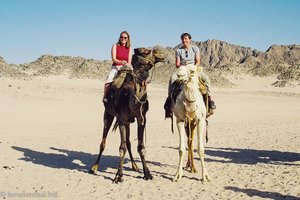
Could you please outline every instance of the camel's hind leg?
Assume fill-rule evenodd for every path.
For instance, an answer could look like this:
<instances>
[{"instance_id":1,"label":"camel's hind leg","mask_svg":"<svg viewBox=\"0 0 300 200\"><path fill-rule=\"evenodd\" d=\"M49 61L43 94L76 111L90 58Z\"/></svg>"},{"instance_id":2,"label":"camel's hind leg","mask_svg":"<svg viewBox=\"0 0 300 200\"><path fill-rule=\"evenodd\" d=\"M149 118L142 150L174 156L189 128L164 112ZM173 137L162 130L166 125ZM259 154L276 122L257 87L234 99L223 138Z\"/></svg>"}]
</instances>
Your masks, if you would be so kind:
<instances>
[{"instance_id":1,"label":"camel's hind leg","mask_svg":"<svg viewBox=\"0 0 300 200\"><path fill-rule=\"evenodd\" d=\"M194 161L194 154L193 156L194 150L194 140L195 132L196 128L194 124L193 125L191 121L189 122L188 122L186 127L185 128L186 134L188 139L187 143L188 147L188 160L185 167L185 170L189 171L191 173L197 173L196 166L195 168Z\"/></svg>"},{"instance_id":2,"label":"camel's hind leg","mask_svg":"<svg viewBox=\"0 0 300 200\"><path fill-rule=\"evenodd\" d=\"M202 179L205 183L205 181L210 181L210 179L207 171L205 166L204 157L205 156L204 151L204 133L206 126L205 118L201 119L203 120L200 120L198 127L197 126L198 146L197 151L199 155L201 163L202 168L201 173L202 171Z\"/></svg>"},{"instance_id":3,"label":"camel's hind leg","mask_svg":"<svg viewBox=\"0 0 300 200\"><path fill-rule=\"evenodd\" d=\"M179 134L179 162L178 166L177 171L173 179L173 181L177 181L182 178L182 173L183 158L185 151L185 135L184 122L178 122L177 120L177 126Z\"/></svg>"},{"instance_id":4,"label":"camel's hind leg","mask_svg":"<svg viewBox=\"0 0 300 200\"><path fill-rule=\"evenodd\" d=\"M114 117L114 116L105 111L104 116L104 124L102 140L100 144L99 153L97 159L95 163L89 171L89 173L96 173L98 171L98 167L101 156L105 148L106 144L106 138L113 121Z\"/></svg>"},{"instance_id":5,"label":"camel's hind leg","mask_svg":"<svg viewBox=\"0 0 300 200\"><path fill-rule=\"evenodd\" d=\"M130 126L126 126L126 144L127 148L132 164L132 169L135 171L139 171L139 169L133 158L131 149L130 134Z\"/></svg>"}]
</instances>

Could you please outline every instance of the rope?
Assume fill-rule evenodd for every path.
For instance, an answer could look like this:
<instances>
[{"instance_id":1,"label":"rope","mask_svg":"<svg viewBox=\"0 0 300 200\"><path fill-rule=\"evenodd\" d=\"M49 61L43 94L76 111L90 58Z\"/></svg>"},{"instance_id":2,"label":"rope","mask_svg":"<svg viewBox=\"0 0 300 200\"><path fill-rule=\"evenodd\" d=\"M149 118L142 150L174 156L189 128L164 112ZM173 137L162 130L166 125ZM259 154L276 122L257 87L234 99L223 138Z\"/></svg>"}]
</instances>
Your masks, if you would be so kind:
<instances>
[{"instance_id":1,"label":"rope","mask_svg":"<svg viewBox=\"0 0 300 200\"><path fill-rule=\"evenodd\" d=\"M139 103L141 103L140 110L140 114L142 118L142 125L144 125L144 116L142 114L142 105L147 102L147 99L144 101L143 102L139 100L139 99L135 94L134 96Z\"/></svg>"},{"instance_id":2,"label":"rope","mask_svg":"<svg viewBox=\"0 0 300 200\"><path fill-rule=\"evenodd\" d=\"M142 124L143 126L145 121L142 111L143 103L144 105L147 101L147 97L145 101L140 101L138 97L135 95L134 96L139 103L141 103L140 110L140 114L142 118ZM144 155L146 155L147 150L146 152L147 147L146 149L147 138L146 125L144 128Z\"/></svg>"}]
</instances>

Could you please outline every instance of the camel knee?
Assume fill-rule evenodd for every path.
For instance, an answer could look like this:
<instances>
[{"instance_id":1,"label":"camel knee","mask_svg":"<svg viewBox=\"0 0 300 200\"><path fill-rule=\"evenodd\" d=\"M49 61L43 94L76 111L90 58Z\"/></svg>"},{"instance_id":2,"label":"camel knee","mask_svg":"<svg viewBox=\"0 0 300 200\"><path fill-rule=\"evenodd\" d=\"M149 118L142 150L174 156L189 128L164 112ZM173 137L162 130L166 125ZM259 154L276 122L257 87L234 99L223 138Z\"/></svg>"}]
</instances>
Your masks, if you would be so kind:
<instances>
[{"instance_id":1,"label":"camel knee","mask_svg":"<svg viewBox=\"0 0 300 200\"><path fill-rule=\"evenodd\" d=\"M179 149L179 155L181 158L184 154L185 153L183 149Z\"/></svg>"},{"instance_id":2,"label":"camel knee","mask_svg":"<svg viewBox=\"0 0 300 200\"><path fill-rule=\"evenodd\" d=\"M102 152L105 148L106 144L106 140L103 140L100 145L100 150L102 150Z\"/></svg>"},{"instance_id":3,"label":"camel knee","mask_svg":"<svg viewBox=\"0 0 300 200\"><path fill-rule=\"evenodd\" d=\"M126 152L126 145L127 144L123 143L120 145L119 152L119 153L121 157L125 156Z\"/></svg>"},{"instance_id":4,"label":"camel knee","mask_svg":"<svg viewBox=\"0 0 300 200\"><path fill-rule=\"evenodd\" d=\"M204 151L205 153L204 148L198 148L197 151L200 157L204 158Z\"/></svg>"},{"instance_id":5,"label":"camel knee","mask_svg":"<svg viewBox=\"0 0 300 200\"><path fill-rule=\"evenodd\" d=\"M130 148L131 147L131 143L128 139L126 142L127 147Z\"/></svg>"},{"instance_id":6,"label":"camel knee","mask_svg":"<svg viewBox=\"0 0 300 200\"><path fill-rule=\"evenodd\" d=\"M141 155L143 155L145 150L145 148L143 144L139 144L137 148L138 153Z\"/></svg>"}]
</instances>

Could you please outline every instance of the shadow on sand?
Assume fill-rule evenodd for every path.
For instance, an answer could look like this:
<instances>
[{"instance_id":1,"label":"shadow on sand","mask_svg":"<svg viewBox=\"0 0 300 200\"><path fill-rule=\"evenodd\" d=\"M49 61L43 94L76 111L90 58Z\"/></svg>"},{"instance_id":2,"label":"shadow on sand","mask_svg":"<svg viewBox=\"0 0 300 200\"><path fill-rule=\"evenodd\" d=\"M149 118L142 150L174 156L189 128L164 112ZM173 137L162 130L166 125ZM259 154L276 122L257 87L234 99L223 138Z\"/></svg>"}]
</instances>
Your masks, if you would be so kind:
<instances>
[{"instance_id":1,"label":"shadow on sand","mask_svg":"<svg viewBox=\"0 0 300 200\"><path fill-rule=\"evenodd\" d=\"M16 146L12 146L12 149L19 151L23 153L23 157L18 159L24 161L33 163L34 164L41 165L52 168L61 169L77 170L83 172L88 172L93 165L97 158L98 154L92 154L79 151L75 151L63 149L58 148L50 147L50 149L58 153L49 153L41 152L26 148ZM119 166L119 160L120 160L119 156L102 155L99 164L99 168L98 170L102 172L107 170L109 168L113 168L117 170ZM161 166L167 167L170 165L165 164L155 161L147 161L148 165ZM124 164L130 162L130 158L124 158ZM132 168L124 166L124 170L132 170ZM140 167L142 167L140 161L135 159L135 163L140 163ZM109 171L105 173L110 173ZM142 173L142 169L140 172ZM159 174L158 172L155 174Z\"/></svg>"},{"instance_id":2,"label":"shadow on sand","mask_svg":"<svg viewBox=\"0 0 300 200\"><path fill-rule=\"evenodd\" d=\"M260 191L255 189L242 189L237 187L227 186L224 188L227 190L231 190L235 192L240 192L244 193L249 196L252 197L256 196L258 197L270 199L279 200L283 199L288 200L294 200L299 199L299 197L288 195L283 195L277 192Z\"/></svg>"},{"instance_id":3,"label":"shadow on sand","mask_svg":"<svg viewBox=\"0 0 300 200\"><path fill-rule=\"evenodd\" d=\"M19 159L27 162L31 162L38 165L41 165L52 168L61 168L86 172L88 172L96 160L97 156L96 154L92 154L79 151L73 151L69 150L50 147L50 149L59 152L57 153L46 153L37 151L22 147L12 146L12 148L16 150L24 153L24 157ZM98 171L104 171L108 168L118 168L119 160L119 156L102 155ZM124 164L125 162L126 164L129 160L125 158Z\"/></svg>"},{"instance_id":4,"label":"shadow on sand","mask_svg":"<svg viewBox=\"0 0 300 200\"><path fill-rule=\"evenodd\" d=\"M211 157L207 158L206 157L205 161L210 162L230 163L243 164L247 164L251 165L261 163L270 164L291 165L300 166L300 163L294 163L296 162L300 162L300 153L291 152L287 152L274 150L273 151L269 150L244 149L236 148L217 148L205 147L205 154ZM177 148L171 147L162 147L165 148L172 148L177 150ZM196 154L194 158L199 159ZM212 158L212 157L216 157L216 159Z\"/></svg>"}]
</instances>

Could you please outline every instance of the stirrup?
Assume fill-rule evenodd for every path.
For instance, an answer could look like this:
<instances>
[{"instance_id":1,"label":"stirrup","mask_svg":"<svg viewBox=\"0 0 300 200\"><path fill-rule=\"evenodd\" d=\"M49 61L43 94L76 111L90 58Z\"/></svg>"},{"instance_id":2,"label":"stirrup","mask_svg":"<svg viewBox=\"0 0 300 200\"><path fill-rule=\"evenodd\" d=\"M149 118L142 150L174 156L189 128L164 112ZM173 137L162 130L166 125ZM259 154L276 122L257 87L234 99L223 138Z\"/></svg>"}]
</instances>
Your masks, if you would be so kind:
<instances>
[{"instance_id":1,"label":"stirrup","mask_svg":"<svg viewBox=\"0 0 300 200\"><path fill-rule=\"evenodd\" d=\"M214 101L212 100L210 101L209 102L209 108L213 110L216 109L216 106Z\"/></svg>"}]
</instances>

